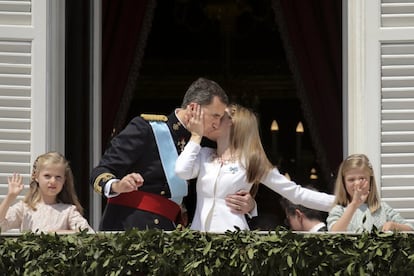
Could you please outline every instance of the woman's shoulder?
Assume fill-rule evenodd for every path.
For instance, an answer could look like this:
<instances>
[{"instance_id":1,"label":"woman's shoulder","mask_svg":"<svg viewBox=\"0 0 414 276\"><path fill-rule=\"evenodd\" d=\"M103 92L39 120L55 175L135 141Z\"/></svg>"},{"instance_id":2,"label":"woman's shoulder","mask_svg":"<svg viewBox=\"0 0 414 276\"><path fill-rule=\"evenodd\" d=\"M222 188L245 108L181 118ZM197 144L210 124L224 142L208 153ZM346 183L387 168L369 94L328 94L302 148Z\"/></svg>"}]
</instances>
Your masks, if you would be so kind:
<instances>
[{"instance_id":1,"label":"woman's shoulder","mask_svg":"<svg viewBox=\"0 0 414 276\"><path fill-rule=\"evenodd\" d=\"M201 147L200 151L201 151L206 154L214 154L216 151L216 149L209 147Z\"/></svg>"},{"instance_id":2,"label":"woman's shoulder","mask_svg":"<svg viewBox=\"0 0 414 276\"><path fill-rule=\"evenodd\" d=\"M216 149L209 147L204 147L204 146L200 148L200 155L201 155L203 160L211 160L217 157L216 153Z\"/></svg>"}]
</instances>

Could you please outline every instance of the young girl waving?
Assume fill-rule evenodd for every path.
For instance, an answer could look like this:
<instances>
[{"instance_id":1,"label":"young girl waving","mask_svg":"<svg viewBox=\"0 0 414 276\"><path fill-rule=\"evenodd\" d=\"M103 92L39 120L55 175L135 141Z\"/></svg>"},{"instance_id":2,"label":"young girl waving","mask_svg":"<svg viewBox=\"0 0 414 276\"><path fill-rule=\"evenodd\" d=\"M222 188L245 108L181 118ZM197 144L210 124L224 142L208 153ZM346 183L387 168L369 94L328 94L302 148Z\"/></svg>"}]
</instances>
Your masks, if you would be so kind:
<instances>
[{"instance_id":1,"label":"young girl waving","mask_svg":"<svg viewBox=\"0 0 414 276\"><path fill-rule=\"evenodd\" d=\"M76 195L74 185L73 174L68 162L63 155L57 152L49 152L38 157L33 164L33 168L29 190L24 199L11 206L24 187L22 180L22 176L16 173L8 179L9 190L7 195L0 205L0 227L2 232L12 229L18 228L22 231L63 232L72 232L85 229L93 231L86 219L82 216L83 210Z\"/></svg>"},{"instance_id":2,"label":"young girl waving","mask_svg":"<svg viewBox=\"0 0 414 276\"><path fill-rule=\"evenodd\" d=\"M413 230L413 226L409 223L398 213L387 204L385 202L381 202L378 194L372 166L367 157L363 154L353 154L346 158L339 167L338 175L336 181L336 195L335 202L336 206L330 211L327 220L329 231L371 231L373 226L383 231L409 231Z\"/></svg>"}]
</instances>

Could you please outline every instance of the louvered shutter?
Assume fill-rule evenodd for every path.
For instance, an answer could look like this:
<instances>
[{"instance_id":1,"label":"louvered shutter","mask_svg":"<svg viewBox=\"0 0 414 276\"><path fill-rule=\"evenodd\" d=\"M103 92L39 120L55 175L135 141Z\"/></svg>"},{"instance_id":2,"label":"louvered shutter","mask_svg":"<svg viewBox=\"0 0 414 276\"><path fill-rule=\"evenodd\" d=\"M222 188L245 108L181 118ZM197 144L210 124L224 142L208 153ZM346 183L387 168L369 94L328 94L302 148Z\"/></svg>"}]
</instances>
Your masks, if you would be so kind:
<instances>
[{"instance_id":1,"label":"louvered shutter","mask_svg":"<svg viewBox=\"0 0 414 276\"><path fill-rule=\"evenodd\" d=\"M381 30L392 31L385 34L380 45L381 61L381 195L383 200L388 203L407 219L414 223L414 37L407 39L406 33L413 33L414 21L414 1L392 0L382 0L381 5Z\"/></svg>"},{"instance_id":2,"label":"louvered shutter","mask_svg":"<svg viewBox=\"0 0 414 276\"><path fill-rule=\"evenodd\" d=\"M414 27L414 0L381 0L381 23L382 27Z\"/></svg>"},{"instance_id":3,"label":"louvered shutter","mask_svg":"<svg viewBox=\"0 0 414 276\"><path fill-rule=\"evenodd\" d=\"M31 25L32 14L31 9L31 1L15 0L7 1L0 1L0 25Z\"/></svg>"},{"instance_id":4,"label":"louvered shutter","mask_svg":"<svg viewBox=\"0 0 414 276\"><path fill-rule=\"evenodd\" d=\"M410 222L414 223L414 0L369 0L365 1L351 0L345 6L347 10L347 63L348 69L346 77L347 104L346 108L348 137L346 137L349 153L366 153L371 160L382 200L386 202Z\"/></svg>"},{"instance_id":5,"label":"louvered shutter","mask_svg":"<svg viewBox=\"0 0 414 276\"><path fill-rule=\"evenodd\" d=\"M363 153L367 154L372 163L379 192L383 201L388 203L407 220L414 224L414 0L368 0L364 1L350 0L345 3L346 48L344 47L346 60L345 69L345 116L346 149L348 153Z\"/></svg>"},{"instance_id":6,"label":"louvered shutter","mask_svg":"<svg viewBox=\"0 0 414 276\"><path fill-rule=\"evenodd\" d=\"M8 189L7 179L13 172L17 172L23 175L25 183L28 183L30 176L31 148L31 126L32 82L32 38L30 33L30 29L32 18L31 5L31 1L0 1L0 196L1 201L7 193ZM23 197L23 192L19 198Z\"/></svg>"},{"instance_id":7,"label":"louvered shutter","mask_svg":"<svg viewBox=\"0 0 414 276\"><path fill-rule=\"evenodd\" d=\"M387 42L381 44L381 87L381 169L382 170L381 193L383 200L387 202L398 211L406 218L414 221L414 42L400 43Z\"/></svg>"}]
</instances>

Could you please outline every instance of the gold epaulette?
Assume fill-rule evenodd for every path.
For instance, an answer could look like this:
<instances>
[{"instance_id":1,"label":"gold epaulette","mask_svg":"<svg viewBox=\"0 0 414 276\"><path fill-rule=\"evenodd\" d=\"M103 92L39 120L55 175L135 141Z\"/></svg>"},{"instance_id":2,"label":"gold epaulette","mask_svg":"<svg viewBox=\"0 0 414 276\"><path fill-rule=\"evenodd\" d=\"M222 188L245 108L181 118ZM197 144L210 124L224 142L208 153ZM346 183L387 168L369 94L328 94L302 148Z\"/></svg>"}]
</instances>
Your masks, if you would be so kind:
<instances>
[{"instance_id":1,"label":"gold epaulette","mask_svg":"<svg viewBox=\"0 0 414 276\"><path fill-rule=\"evenodd\" d=\"M166 122L168 120L167 116L163 115L153 114L142 114L140 115L144 120L151 121L162 121Z\"/></svg>"}]
</instances>

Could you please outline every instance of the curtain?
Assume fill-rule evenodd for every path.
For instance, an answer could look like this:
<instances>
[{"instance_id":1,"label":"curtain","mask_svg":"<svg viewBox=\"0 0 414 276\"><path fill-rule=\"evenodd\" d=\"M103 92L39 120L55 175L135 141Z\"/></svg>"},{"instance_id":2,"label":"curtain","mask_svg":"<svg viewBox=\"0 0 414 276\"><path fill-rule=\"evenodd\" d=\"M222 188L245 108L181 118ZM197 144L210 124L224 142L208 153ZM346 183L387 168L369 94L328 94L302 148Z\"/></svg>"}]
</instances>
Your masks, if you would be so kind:
<instances>
[{"instance_id":1,"label":"curtain","mask_svg":"<svg viewBox=\"0 0 414 276\"><path fill-rule=\"evenodd\" d=\"M343 158L342 147L342 48L341 0L316 0L312 1L292 0L273 0L273 6L275 17L285 49L286 54L297 88L297 93L316 153L323 176L328 183L332 183L332 177Z\"/></svg>"},{"instance_id":2,"label":"curtain","mask_svg":"<svg viewBox=\"0 0 414 276\"><path fill-rule=\"evenodd\" d=\"M150 31L154 10L156 5L155 0L124 0L120 1L116 0L102 0L102 111L102 145L104 150L111 138L111 135L115 135L123 126L135 87L137 77L144 53L148 35Z\"/></svg>"}]
</instances>

